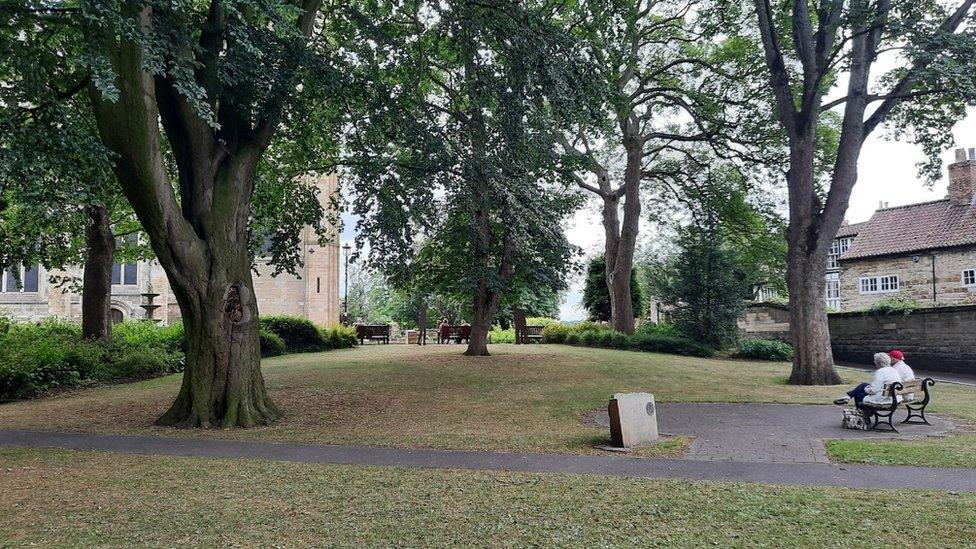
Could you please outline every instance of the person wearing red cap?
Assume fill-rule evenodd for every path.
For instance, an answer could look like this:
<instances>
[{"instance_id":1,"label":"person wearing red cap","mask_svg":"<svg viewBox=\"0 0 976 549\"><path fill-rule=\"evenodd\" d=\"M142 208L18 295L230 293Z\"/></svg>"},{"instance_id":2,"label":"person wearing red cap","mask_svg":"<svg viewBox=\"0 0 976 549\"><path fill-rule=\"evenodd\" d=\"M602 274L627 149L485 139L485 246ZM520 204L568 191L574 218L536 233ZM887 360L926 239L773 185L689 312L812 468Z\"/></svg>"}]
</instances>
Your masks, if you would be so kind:
<instances>
[{"instance_id":1,"label":"person wearing red cap","mask_svg":"<svg viewBox=\"0 0 976 549\"><path fill-rule=\"evenodd\" d=\"M904 360L904 355L902 351L895 349L888 353L892 361L892 365L901 377L902 381L911 381L916 379L912 368L907 365Z\"/></svg>"}]
</instances>

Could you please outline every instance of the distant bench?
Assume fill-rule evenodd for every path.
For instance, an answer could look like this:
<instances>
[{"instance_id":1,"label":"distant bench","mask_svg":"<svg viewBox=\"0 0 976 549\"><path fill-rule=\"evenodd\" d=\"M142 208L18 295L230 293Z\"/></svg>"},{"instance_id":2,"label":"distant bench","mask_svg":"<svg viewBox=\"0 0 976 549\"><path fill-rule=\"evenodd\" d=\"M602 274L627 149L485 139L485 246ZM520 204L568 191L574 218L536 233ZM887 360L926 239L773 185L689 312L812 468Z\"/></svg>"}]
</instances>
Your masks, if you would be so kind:
<instances>
[{"instance_id":1,"label":"distant bench","mask_svg":"<svg viewBox=\"0 0 976 549\"><path fill-rule=\"evenodd\" d=\"M443 326L438 329L438 334L437 343L448 343L453 340L459 344L463 341L469 341L471 334L471 325L457 325L455 326Z\"/></svg>"},{"instance_id":2,"label":"distant bench","mask_svg":"<svg viewBox=\"0 0 976 549\"><path fill-rule=\"evenodd\" d=\"M390 339L390 324L384 324L380 325L359 324L355 325L357 339L359 339L360 344L364 344L365 340L369 340L388 344Z\"/></svg>"},{"instance_id":3,"label":"distant bench","mask_svg":"<svg viewBox=\"0 0 976 549\"><path fill-rule=\"evenodd\" d=\"M892 422L893 416L899 405L903 403L908 413L906 419L902 423L931 425L925 417L924 412L930 400L930 393L929 388L936 383L931 377L920 380L897 382L885 385L882 394L891 401L877 404L864 401L857 407L868 414L873 421L871 429L875 429L884 420L892 431L897 432ZM903 400L899 402L897 396L902 396ZM918 398L920 393L924 396L920 399Z\"/></svg>"},{"instance_id":4,"label":"distant bench","mask_svg":"<svg viewBox=\"0 0 976 549\"><path fill-rule=\"evenodd\" d=\"M544 326L540 325L526 325L522 334L522 343L537 342L541 342L542 338L542 334Z\"/></svg>"}]
</instances>

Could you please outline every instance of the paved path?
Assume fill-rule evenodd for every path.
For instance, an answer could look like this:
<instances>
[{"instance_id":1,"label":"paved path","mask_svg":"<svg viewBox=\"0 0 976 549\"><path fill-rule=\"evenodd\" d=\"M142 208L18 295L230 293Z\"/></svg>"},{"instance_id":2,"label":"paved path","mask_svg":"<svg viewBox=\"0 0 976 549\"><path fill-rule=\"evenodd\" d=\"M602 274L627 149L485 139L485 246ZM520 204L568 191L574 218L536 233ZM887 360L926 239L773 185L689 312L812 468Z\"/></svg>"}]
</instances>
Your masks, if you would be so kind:
<instances>
[{"instance_id":1,"label":"paved path","mask_svg":"<svg viewBox=\"0 0 976 549\"><path fill-rule=\"evenodd\" d=\"M695 436L687 458L699 460L722 460L776 463L829 463L823 441L829 439L858 439L913 438L945 434L953 429L952 423L938 416L928 415L932 426L898 424L899 433L876 431L858 431L841 428L841 408L833 405L732 404L727 403L664 403L657 405L659 428L662 433ZM605 409L585 415L584 422L609 428L609 418ZM896 414L896 424L904 417L904 411Z\"/></svg>"},{"instance_id":2,"label":"paved path","mask_svg":"<svg viewBox=\"0 0 976 549\"><path fill-rule=\"evenodd\" d=\"M84 434L0 430L0 445L42 448L80 449L121 453L242 459L261 459L313 463L346 464L416 468L441 468L657 478L703 479L717 481L756 482L775 484L844 486L859 488L913 488L976 492L976 469L889 467L854 465L763 463L570 455L385 448L349 446L246 442L206 439Z\"/></svg>"}]
</instances>

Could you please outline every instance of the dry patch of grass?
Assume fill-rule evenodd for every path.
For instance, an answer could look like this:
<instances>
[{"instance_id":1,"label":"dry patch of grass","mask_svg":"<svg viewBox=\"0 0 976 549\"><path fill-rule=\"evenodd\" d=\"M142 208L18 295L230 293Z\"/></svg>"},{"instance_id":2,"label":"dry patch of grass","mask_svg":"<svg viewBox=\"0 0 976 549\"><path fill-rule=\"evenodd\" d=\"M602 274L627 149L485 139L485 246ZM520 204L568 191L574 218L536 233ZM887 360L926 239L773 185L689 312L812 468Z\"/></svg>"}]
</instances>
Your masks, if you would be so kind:
<instances>
[{"instance_id":1,"label":"dry patch of grass","mask_svg":"<svg viewBox=\"0 0 976 549\"><path fill-rule=\"evenodd\" d=\"M607 432L580 424L580 413L605 405L613 392L650 391L662 402L737 402L826 403L840 392L842 387L796 387L785 385L789 364L700 358L553 345L493 345L491 357L464 357L460 346L414 346L390 345L265 359L263 369L271 395L287 414L283 421L273 426L245 430L185 431L153 427L152 421L165 410L178 391L180 375L129 384L88 388L46 399L0 405L0 428L227 438L250 440L523 451L598 453L592 446ZM976 419L976 392L972 388L939 384L934 410ZM688 445L687 438L663 442L644 451L646 455L679 456ZM841 373L849 384L867 375L845 368Z\"/></svg>"},{"instance_id":2,"label":"dry patch of grass","mask_svg":"<svg viewBox=\"0 0 976 549\"><path fill-rule=\"evenodd\" d=\"M427 470L127 455L0 448L0 538L5 546L223 546L268 547L324 546L483 547L619 547L648 546L671 547L737 546L790 547L848 547L864 545L932 546L970 546L976 537L976 495L913 491L873 491L870 498L856 490L674 480L585 477L569 475ZM905 501L911 501L911 512L904 512Z\"/></svg>"}]
</instances>

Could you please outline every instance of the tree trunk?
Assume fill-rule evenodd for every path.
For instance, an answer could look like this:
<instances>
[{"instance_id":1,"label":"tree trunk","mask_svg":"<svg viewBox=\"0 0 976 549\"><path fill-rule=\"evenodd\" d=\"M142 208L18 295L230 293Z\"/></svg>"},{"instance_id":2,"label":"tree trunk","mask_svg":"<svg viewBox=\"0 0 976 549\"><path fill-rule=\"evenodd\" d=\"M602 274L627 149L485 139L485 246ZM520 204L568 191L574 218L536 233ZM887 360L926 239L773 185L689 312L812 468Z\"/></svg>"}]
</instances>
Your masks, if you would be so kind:
<instances>
[{"instance_id":1,"label":"tree trunk","mask_svg":"<svg viewBox=\"0 0 976 549\"><path fill-rule=\"evenodd\" d=\"M519 307L513 307L512 310L515 335L515 343L520 344L524 343L525 332L526 328L526 317L524 311Z\"/></svg>"},{"instance_id":2,"label":"tree trunk","mask_svg":"<svg viewBox=\"0 0 976 549\"><path fill-rule=\"evenodd\" d=\"M471 333L467 348L464 354L468 356L489 356L487 345L487 340L495 310L497 309L498 299L483 280L478 286L474 300L472 326Z\"/></svg>"},{"instance_id":3,"label":"tree trunk","mask_svg":"<svg viewBox=\"0 0 976 549\"><path fill-rule=\"evenodd\" d=\"M418 336L417 341L418 345L426 345L426 340L428 321L428 311L427 304L424 303L418 315Z\"/></svg>"},{"instance_id":4,"label":"tree trunk","mask_svg":"<svg viewBox=\"0 0 976 549\"><path fill-rule=\"evenodd\" d=\"M197 282L189 287L174 286L174 292L180 305L185 331L186 370L179 395L171 407L157 422L161 425L185 427L246 427L268 424L277 419L280 413L267 394L260 366L259 320L256 298L254 294L249 261L239 259L230 269L215 265L208 277L202 273Z\"/></svg>"},{"instance_id":5,"label":"tree trunk","mask_svg":"<svg viewBox=\"0 0 976 549\"><path fill-rule=\"evenodd\" d=\"M606 239L605 244L606 276L611 308L611 324L614 329L620 332L631 334L635 332L635 322L631 291L631 280L641 209L639 192L643 157L643 146L637 137L632 136L624 139L627 152L627 161L622 189L624 198L622 223L619 217L619 200L616 193L610 196L604 196L603 218Z\"/></svg>"},{"instance_id":6,"label":"tree trunk","mask_svg":"<svg viewBox=\"0 0 976 549\"><path fill-rule=\"evenodd\" d=\"M83 276L82 305L82 334L85 339L107 339L111 337L112 324L111 315L111 297L112 269L115 251L115 239L108 210L102 205L88 205L85 210L90 222L86 229L86 242L87 252Z\"/></svg>"},{"instance_id":7,"label":"tree trunk","mask_svg":"<svg viewBox=\"0 0 976 549\"><path fill-rule=\"evenodd\" d=\"M832 238L824 238L823 231L836 231L836 227L824 226L824 216L816 214L823 209L815 192L798 192L798 190L814 189L814 165L815 141L811 133L796 140L791 148L791 167L787 175L791 192L790 203L790 219L787 234L788 246L787 277L790 305L790 325L794 351L793 365L789 383L799 385L833 385L841 382L833 364L825 299L825 279L827 255Z\"/></svg>"},{"instance_id":8,"label":"tree trunk","mask_svg":"<svg viewBox=\"0 0 976 549\"><path fill-rule=\"evenodd\" d=\"M817 257L795 257L791 254L787 275L790 299L790 322L794 352L793 365L789 383L797 385L832 385L841 383L841 379L834 368L830 340L825 300L824 265Z\"/></svg>"}]
</instances>

